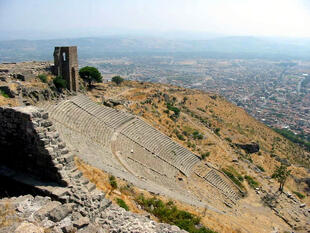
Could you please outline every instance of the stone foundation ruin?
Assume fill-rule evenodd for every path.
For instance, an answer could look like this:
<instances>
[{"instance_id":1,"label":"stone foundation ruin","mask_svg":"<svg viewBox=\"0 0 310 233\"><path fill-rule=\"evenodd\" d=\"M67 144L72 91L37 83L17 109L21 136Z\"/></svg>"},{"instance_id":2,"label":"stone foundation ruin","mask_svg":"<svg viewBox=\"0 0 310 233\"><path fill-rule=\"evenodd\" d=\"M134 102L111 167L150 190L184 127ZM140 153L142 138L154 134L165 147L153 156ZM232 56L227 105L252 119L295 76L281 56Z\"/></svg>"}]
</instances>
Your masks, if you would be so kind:
<instances>
[{"instance_id":1,"label":"stone foundation ruin","mask_svg":"<svg viewBox=\"0 0 310 233\"><path fill-rule=\"evenodd\" d=\"M10 219L15 219L15 223L1 228L1 232L27 232L30 228L36 232L96 232L100 233L111 232L165 232L169 233L186 232L175 226L155 222L146 217L129 212L113 204L105 197L105 193L97 189L95 185L89 182L75 166L73 154L67 148L65 143L60 139L59 135L45 111L32 106L27 107L5 108L0 107L0 171L1 191L8 185L20 185L14 188L14 195L18 194L18 188L36 196L29 195L10 198L4 198L0 200L0 210L4 209L11 214ZM22 192L18 195L26 194Z\"/></svg>"}]
</instances>

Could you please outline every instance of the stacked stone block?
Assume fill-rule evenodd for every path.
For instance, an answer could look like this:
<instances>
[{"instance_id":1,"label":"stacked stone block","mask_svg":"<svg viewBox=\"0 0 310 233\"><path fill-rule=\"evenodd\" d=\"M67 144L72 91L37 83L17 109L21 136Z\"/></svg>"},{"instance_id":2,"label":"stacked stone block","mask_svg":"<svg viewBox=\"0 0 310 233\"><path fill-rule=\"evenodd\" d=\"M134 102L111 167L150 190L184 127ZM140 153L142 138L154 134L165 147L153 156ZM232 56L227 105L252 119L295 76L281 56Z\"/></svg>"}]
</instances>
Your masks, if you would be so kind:
<instances>
[{"instance_id":1,"label":"stacked stone block","mask_svg":"<svg viewBox=\"0 0 310 233\"><path fill-rule=\"evenodd\" d=\"M5 165L13 169L25 172L32 176L36 176L38 180L55 181L60 185L50 186L48 181L44 187L44 182L34 183L34 187L45 193L53 199L48 198L27 196L10 200L5 198L0 204L0 208L4 207L13 200L15 209L19 218L23 220L11 226L5 230L12 231L22 232L29 226L37 226L37 229L49 229L53 232L165 232L169 233L186 232L177 227L166 224L159 224L145 217L125 211L124 209L112 204L109 200L105 198L105 193L97 189L96 186L83 177L81 172L75 167L74 160L74 155L67 148L65 143L60 139L57 131L48 117L48 113L29 105L28 107L6 108L0 108L0 135L1 165ZM17 177L11 176L12 180Z\"/></svg>"},{"instance_id":2,"label":"stacked stone block","mask_svg":"<svg viewBox=\"0 0 310 233\"><path fill-rule=\"evenodd\" d=\"M66 80L67 84L67 88L71 91L79 91L78 74L79 70L78 69L78 67L77 46L69 46L67 47L55 47L54 54L54 66L53 70L55 75L61 76Z\"/></svg>"},{"instance_id":3,"label":"stacked stone block","mask_svg":"<svg viewBox=\"0 0 310 233\"><path fill-rule=\"evenodd\" d=\"M53 126L51 121L48 120L48 114L42 110L39 110L33 107L17 108L0 108L0 159L1 163L11 168L16 169L39 176L43 180L55 181L61 184L65 183L54 160L61 155L67 154L64 142L61 141L58 134Z\"/></svg>"}]
</instances>

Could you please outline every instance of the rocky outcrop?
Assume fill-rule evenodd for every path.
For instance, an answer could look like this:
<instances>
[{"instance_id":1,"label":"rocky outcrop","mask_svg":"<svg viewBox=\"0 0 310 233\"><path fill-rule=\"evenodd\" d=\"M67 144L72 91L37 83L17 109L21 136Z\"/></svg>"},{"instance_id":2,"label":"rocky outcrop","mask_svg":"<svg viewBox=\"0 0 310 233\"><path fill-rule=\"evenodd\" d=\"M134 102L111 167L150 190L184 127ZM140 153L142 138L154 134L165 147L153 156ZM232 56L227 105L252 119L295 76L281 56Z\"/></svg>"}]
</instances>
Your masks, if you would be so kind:
<instances>
[{"instance_id":1,"label":"rocky outcrop","mask_svg":"<svg viewBox=\"0 0 310 233\"><path fill-rule=\"evenodd\" d=\"M102 101L103 105L107 106L108 107L114 107L119 105L123 105L125 102L124 100L110 99L103 99Z\"/></svg>"},{"instance_id":2,"label":"rocky outcrop","mask_svg":"<svg viewBox=\"0 0 310 233\"><path fill-rule=\"evenodd\" d=\"M248 153L255 153L259 152L260 147L259 146L257 143L253 143L249 144L234 144L238 147L242 149Z\"/></svg>"},{"instance_id":3,"label":"rocky outcrop","mask_svg":"<svg viewBox=\"0 0 310 233\"><path fill-rule=\"evenodd\" d=\"M9 87L10 86L4 85L6 86L0 86L0 92L4 93L5 94L10 98L14 98L16 96L16 92Z\"/></svg>"},{"instance_id":4,"label":"rocky outcrop","mask_svg":"<svg viewBox=\"0 0 310 233\"><path fill-rule=\"evenodd\" d=\"M0 75L1 79L5 80L8 79L12 79L22 81L28 81L42 73L50 73L51 71L51 63L47 62L22 62L20 63L6 63L0 64Z\"/></svg>"},{"instance_id":5,"label":"rocky outcrop","mask_svg":"<svg viewBox=\"0 0 310 233\"><path fill-rule=\"evenodd\" d=\"M119 207L111 204L106 210L94 218L90 218L75 210L77 205L76 203L67 203L63 204L48 197L26 195L15 198L5 198L0 201L0 212L7 224L0 228L0 233L5 232L23 233L27 232L36 233L52 232L63 233L75 232L82 233L94 233L117 232L129 233L134 232L174 233L186 233L186 231L181 230L177 227L166 224L157 223L146 217L134 214Z\"/></svg>"},{"instance_id":6,"label":"rocky outcrop","mask_svg":"<svg viewBox=\"0 0 310 233\"><path fill-rule=\"evenodd\" d=\"M284 192L282 193L278 192L274 193L262 189L256 192L261 198L263 202L271 208L278 217L279 217L291 227L294 231L302 233L308 233L310 228L310 210L305 204L300 202L296 196L288 192Z\"/></svg>"}]
</instances>

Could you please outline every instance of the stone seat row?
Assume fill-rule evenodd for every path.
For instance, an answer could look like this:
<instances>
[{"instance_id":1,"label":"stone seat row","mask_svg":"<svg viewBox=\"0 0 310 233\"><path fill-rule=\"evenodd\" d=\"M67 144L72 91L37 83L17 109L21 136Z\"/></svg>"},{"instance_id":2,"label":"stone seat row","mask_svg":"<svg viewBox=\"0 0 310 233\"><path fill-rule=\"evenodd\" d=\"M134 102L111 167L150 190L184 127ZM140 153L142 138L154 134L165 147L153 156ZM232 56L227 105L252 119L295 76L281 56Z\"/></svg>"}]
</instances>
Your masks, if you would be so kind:
<instances>
[{"instance_id":1,"label":"stone seat row","mask_svg":"<svg viewBox=\"0 0 310 233\"><path fill-rule=\"evenodd\" d=\"M212 168L206 175L204 178L206 180L215 186L220 190L225 193L228 197L234 201L236 201L241 198L232 190L232 189L221 177L221 176L216 173Z\"/></svg>"},{"instance_id":2,"label":"stone seat row","mask_svg":"<svg viewBox=\"0 0 310 233\"><path fill-rule=\"evenodd\" d=\"M175 175L177 171L175 168L171 167L170 168L166 166L168 168L164 170L161 169L165 167L165 165L161 166L164 161L160 162L158 160L154 162L150 166L150 163L146 163L146 160L140 160L131 154L122 154L123 158L125 158L126 163L133 169L138 176L143 177L143 178L154 182L159 185L171 190L174 189L179 189L181 188L177 186L175 182ZM166 165L168 165L167 162Z\"/></svg>"},{"instance_id":3,"label":"stone seat row","mask_svg":"<svg viewBox=\"0 0 310 233\"><path fill-rule=\"evenodd\" d=\"M137 142L160 157L176 167L188 176L192 168L195 164L199 162L199 158L191 152L183 147L176 143L167 136L161 133L157 130L143 121L138 119L121 130L123 131L120 132L124 135Z\"/></svg>"},{"instance_id":4,"label":"stone seat row","mask_svg":"<svg viewBox=\"0 0 310 233\"><path fill-rule=\"evenodd\" d=\"M150 168L153 168L157 170L161 173L165 174L169 177L173 177L176 175L177 171L175 168L164 161L160 159L154 154L150 152L140 145L125 136L120 134L117 139L116 144L116 149L121 152L121 156L122 156L127 160L128 157L132 158L138 161L146 166Z\"/></svg>"},{"instance_id":5,"label":"stone seat row","mask_svg":"<svg viewBox=\"0 0 310 233\"><path fill-rule=\"evenodd\" d=\"M58 105L52 109L47 108L48 111L50 111L50 117L55 120L64 124L77 131L81 132L94 140L98 141L104 145L110 145L110 141L113 131L97 119L91 116L86 112L76 106L70 102L63 102Z\"/></svg>"},{"instance_id":6,"label":"stone seat row","mask_svg":"<svg viewBox=\"0 0 310 233\"><path fill-rule=\"evenodd\" d=\"M113 131L99 120L89 115L89 114L70 103L70 105L68 111L66 111L67 117L70 119L68 120L72 119L71 122L75 127L79 129L85 134L104 145L109 146L110 144L111 137L113 133Z\"/></svg>"},{"instance_id":7,"label":"stone seat row","mask_svg":"<svg viewBox=\"0 0 310 233\"><path fill-rule=\"evenodd\" d=\"M128 164L133 168L140 171L140 172L144 178L153 182L162 187L164 187L167 189L173 190L177 190L182 193L186 192L180 188L175 182L174 179L167 177L161 174L157 170L147 166L139 161L132 158L128 158L127 161Z\"/></svg>"},{"instance_id":8,"label":"stone seat row","mask_svg":"<svg viewBox=\"0 0 310 233\"><path fill-rule=\"evenodd\" d=\"M70 128L66 127L61 123L56 122L54 124L61 137L66 143L68 147L73 151L77 151L82 159L92 164L96 164L98 166L104 163L120 170L124 170L123 168L114 157L109 147L102 146L101 144L93 140L89 137L81 132L74 131Z\"/></svg>"},{"instance_id":9,"label":"stone seat row","mask_svg":"<svg viewBox=\"0 0 310 233\"><path fill-rule=\"evenodd\" d=\"M221 178L217 177L217 178L209 180L212 183L223 192L232 200L235 201L239 199L239 198L235 192L225 183L222 182L224 182Z\"/></svg>"},{"instance_id":10,"label":"stone seat row","mask_svg":"<svg viewBox=\"0 0 310 233\"><path fill-rule=\"evenodd\" d=\"M78 106L93 115L98 118L111 127L115 129L119 127L126 122L134 118L134 116L118 110L100 105L92 101L87 97L85 96L80 95L75 97L74 97L69 101L71 101Z\"/></svg>"},{"instance_id":11,"label":"stone seat row","mask_svg":"<svg viewBox=\"0 0 310 233\"><path fill-rule=\"evenodd\" d=\"M64 101L55 106L50 106L46 109L51 113L51 117L73 129L77 130L87 136L107 146L110 145L111 138L115 129L134 118L134 116L114 109L99 105L93 102L85 96L80 95L69 99L71 100ZM121 133L155 154L160 158L178 169L186 175L189 175L194 165L199 162L199 158L191 152L173 141L167 136L161 133L137 117L133 122L124 127L121 131Z\"/></svg>"},{"instance_id":12,"label":"stone seat row","mask_svg":"<svg viewBox=\"0 0 310 233\"><path fill-rule=\"evenodd\" d=\"M173 164L185 174L188 175L193 167L199 160L197 156L192 153L181 146L174 142L168 137L139 119L137 119L133 124L129 124L129 127L133 126L128 135L125 135L130 137L149 150L159 155L168 162ZM117 128L121 125L130 120L135 116L103 106L101 106L91 101L88 97L79 95L80 96L73 97L71 101L82 108L86 111L101 119L103 121L108 124L113 128Z\"/></svg>"},{"instance_id":13,"label":"stone seat row","mask_svg":"<svg viewBox=\"0 0 310 233\"><path fill-rule=\"evenodd\" d=\"M51 119L55 121L54 124L64 141L67 142L72 150L77 150L84 154L81 156L85 158L89 161L92 161L98 163L99 161L93 161L92 156L98 158L108 164L114 167L119 169L123 169L117 161L113 161L113 157L114 158L110 149L111 138L113 133L113 131L106 126L99 120L91 116L86 112L73 104L69 101L64 101L57 105L49 106L45 106L45 108L49 113Z\"/></svg>"}]
</instances>

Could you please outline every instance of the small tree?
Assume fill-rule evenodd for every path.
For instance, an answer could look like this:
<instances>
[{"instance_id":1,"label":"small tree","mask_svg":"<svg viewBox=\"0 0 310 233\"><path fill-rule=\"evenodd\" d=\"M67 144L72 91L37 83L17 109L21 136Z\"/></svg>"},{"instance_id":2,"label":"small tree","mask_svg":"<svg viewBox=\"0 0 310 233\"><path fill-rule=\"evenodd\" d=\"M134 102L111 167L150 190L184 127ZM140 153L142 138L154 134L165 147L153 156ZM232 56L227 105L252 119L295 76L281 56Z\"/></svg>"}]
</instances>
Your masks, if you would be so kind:
<instances>
[{"instance_id":1,"label":"small tree","mask_svg":"<svg viewBox=\"0 0 310 233\"><path fill-rule=\"evenodd\" d=\"M279 190L282 194L284 186L284 185L287 179L291 172L286 165L282 164L279 166L277 166L273 174L272 173L272 178L276 179L280 185Z\"/></svg>"},{"instance_id":2,"label":"small tree","mask_svg":"<svg viewBox=\"0 0 310 233\"><path fill-rule=\"evenodd\" d=\"M88 86L90 87L92 86L92 82L102 82L102 78L101 74L98 70L98 69L94 67L87 66L85 67L84 67L79 70L79 74L82 79L86 82L88 82Z\"/></svg>"},{"instance_id":3,"label":"small tree","mask_svg":"<svg viewBox=\"0 0 310 233\"><path fill-rule=\"evenodd\" d=\"M53 82L57 89L67 88L66 87L67 83L65 79L64 80L62 76L57 76L57 77L53 79Z\"/></svg>"},{"instance_id":4,"label":"small tree","mask_svg":"<svg viewBox=\"0 0 310 233\"><path fill-rule=\"evenodd\" d=\"M116 76L112 77L112 82L114 82L118 85L119 85L125 80L120 76Z\"/></svg>"},{"instance_id":5,"label":"small tree","mask_svg":"<svg viewBox=\"0 0 310 233\"><path fill-rule=\"evenodd\" d=\"M114 176L112 175L113 176L109 176L109 181L112 188L112 189L116 189L118 187L117 182Z\"/></svg>"}]
</instances>

